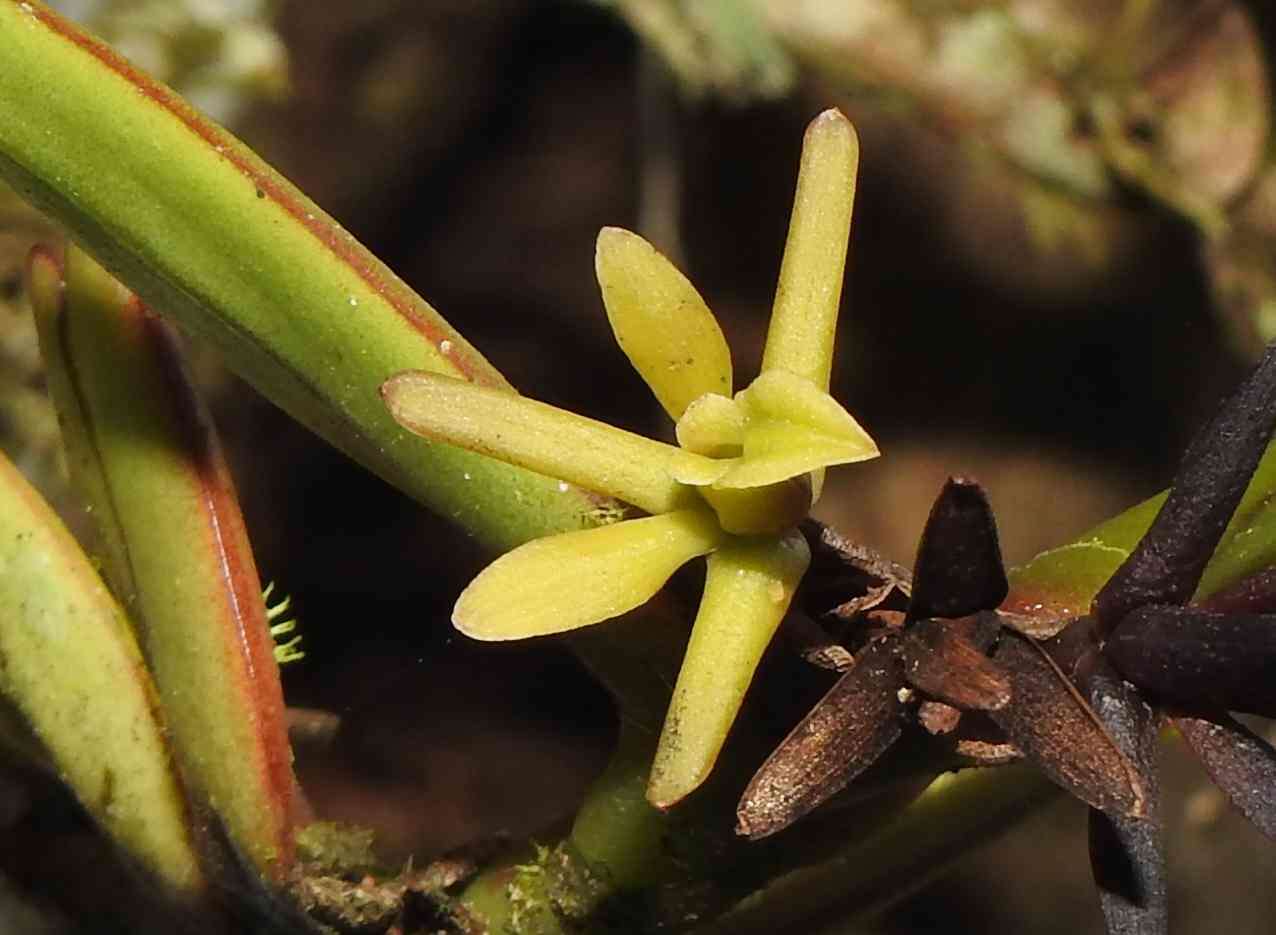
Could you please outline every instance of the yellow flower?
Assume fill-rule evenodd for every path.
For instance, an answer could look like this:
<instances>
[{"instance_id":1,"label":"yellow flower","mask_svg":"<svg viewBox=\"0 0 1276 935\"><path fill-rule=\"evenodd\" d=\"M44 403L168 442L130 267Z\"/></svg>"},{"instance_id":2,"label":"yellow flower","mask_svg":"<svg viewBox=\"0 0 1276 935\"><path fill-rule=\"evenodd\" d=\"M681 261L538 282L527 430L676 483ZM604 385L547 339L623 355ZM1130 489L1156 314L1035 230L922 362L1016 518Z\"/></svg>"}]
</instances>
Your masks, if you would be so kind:
<instances>
[{"instance_id":1,"label":"yellow flower","mask_svg":"<svg viewBox=\"0 0 1276 935\"><path fill-rule=\"evenodd\" d=\"M501 390L425 372L401 373L384 384L383 394L396 420L429 440L453 444L626 501L651 516L538 539L500 557L470 584L456 604L452 620L460 631L479 640L509 640L561 632L611 619L648 601L680 566L698 556L709 555L705 589L654 762L647 798L667 808L698 787L712 768L754 673L809 563L809 550L797 527L820 492L824 467L874 458L879 452L869 435L827 392L854 193L858 146L853 128L841 112L830 110L813 120L806 134L793 213L760 376L733 397L731 356L718 324L693 285L643 238L618 228L603 229L597 241L596 270L608 316L619 344L676 424L679 446L668 445Z\"/></svg>"}]
</instances>

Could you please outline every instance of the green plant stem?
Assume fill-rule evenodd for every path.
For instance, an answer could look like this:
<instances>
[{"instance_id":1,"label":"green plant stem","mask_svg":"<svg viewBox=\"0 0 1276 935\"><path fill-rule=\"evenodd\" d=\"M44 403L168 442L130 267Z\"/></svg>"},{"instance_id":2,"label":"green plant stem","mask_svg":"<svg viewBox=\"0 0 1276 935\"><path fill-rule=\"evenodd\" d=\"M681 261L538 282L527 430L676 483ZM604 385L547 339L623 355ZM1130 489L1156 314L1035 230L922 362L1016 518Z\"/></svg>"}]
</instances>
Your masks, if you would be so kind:
<instances>
[{"instance_id":1,"label":"green plant stem","mask_svg":"<svg viewBox=\"0 0 1276 935\"><path fill-rule=\"evenodd\" d=\"M428 444L398 428L378 396L379 385L393 373L421 368L509 390L505 379L426 303L308 199L225 130L39 2L0 1L0 173L20 194L67 226L82 245L147 303L222 352L229 366L283 409L343 451L500 552L542 535L592 524L608 504L575 488L562 491L556 481L445 445Z\"/></svg>"}]
</instances>

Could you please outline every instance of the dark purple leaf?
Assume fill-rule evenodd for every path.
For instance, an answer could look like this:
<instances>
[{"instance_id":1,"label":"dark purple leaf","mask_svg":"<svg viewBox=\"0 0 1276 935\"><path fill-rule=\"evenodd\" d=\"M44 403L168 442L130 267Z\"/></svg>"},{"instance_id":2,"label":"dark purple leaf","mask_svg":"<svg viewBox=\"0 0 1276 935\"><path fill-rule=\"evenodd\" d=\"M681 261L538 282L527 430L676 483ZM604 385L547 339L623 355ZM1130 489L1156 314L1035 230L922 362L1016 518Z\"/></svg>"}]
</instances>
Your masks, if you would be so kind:
<instances>
[{"instance_id":1,"label":"dark purple leaf","mask_svg":"<svg viewBox=\"0 0 1276 935\"><path fill-rule=\"evenodd\" d=\"M1257 829L1267 836L1276 839L1276 749L1222 711L1205 714L1174 714L1173 721L1187 744L1199 758L1212 780Z\"/></svg>"},{"instance_id":2,"label":"dark purple leaf","mask_svg":"<svg viewBox=\"0 0 1276 935\"><path fill-rule=\"evenodd\" d=\"M1103 652L1127 679L1158 699L1193 707L1197 706L1259 714L1268 717L1276 716L1276 615L1227 615L1191 608L1156 606L1139 608L1128 615L1110 635Z\"/></svg>"},{"instance_id":3,"label":"dark purple leaf","mask_svg":"<svg viewBox=\"0 0 1276 935\"><path fill-rule=\"evenodd\" d=\"M914 569L912 597L909 607L909 619L961 617L997 607L1005 598L1008 589L994 518L982 488L972 480L951 476L934 503L921 538Z\"/></svg>"},{"instance_id":4,"label":"dark purple leaf","mask_svg":"<svg viewBox=\"0 0 1276 935\"><path fill-rule=\"evenodd\" d=\"M1250 576L1196 604L1198 608L1223 613L1242 613L1253 614L1276 613L1276 568L1268 568Z\"/></svg>"},{"instance_id":5,"label":"dark purple leaf","mask_svg":"<svg viewBox=\"0 0 1276 935\"><path fill-rule=\"evenodd\" d=\"M1168 898L1165 862L1158 825L1145 819L1114 818L1092 807L1089 811L1089 844L1092 870L1099 893L1107 935L1161 935L1168 932Z\"/></svg>"},{"instance_id":6,"label":"dark purple leaf","mask_svg":"<svg viewBox=\"0 0 1276 935\"><path fill-rule=\"evenodd\" d=\"M1276 346L1269 347L1256 369L1194 440L1183 459L1167 499L1144 537L1095 597L1092 610L1104 632L1112 630L1136 607L1155 604L1183 605L1189 600L1250 480L1276 424Z\"/></svg>"},{"instance_id":7,"label":"dark purple leaf","mask_svg":"<svg viewBox=\"0 0 1276 935\"><path fill-rule=\"evenodd\" d=\"M928 695L962 709L989 710L1004 707L1011 699L1009 676L988 657L967 631L971 628L958 626L959 622L923 618L910 627L902 641L902 656L904 677L911 685Z\"/></svg>"},{"instance_id":8,"label":"dark purple leaf","mask_svg":"<svg viewBox=\"0 0 1276 935\"><path fill-rule=\"evenodd\" d=\"M1090 805L1110 814L1135 817L1145 814L1145 791L1135 768L1102 725L1094 711L1038 644L1011 631L1004 631L994 658L1011 677L1012 704L988 714L1010 741L1041 768L1051 780Z\"/></svg>"},{"instance_id":9,"label":"dark purple leaf","mask_svg":"<svg viewBox=\"0 0 1276 935\"><path fill-rule=\"evenodd\" d=\"M889 636L872 641L857 655L854 666L829 691L770 756L747 786L737 811L737 832L754 840L778 832L817 807L846 786L885 752L901 734L902 703L898 697L902 682L895 653L897 637Z\"/></svg>"},{"instance_id":10,"label":"dark purple leaf","mask_svg":"<svg viewBox=\"0 0 1276 935\"><path fill-rule=\"evenodd\" d=\"M1157 776L1157 717L1133 686L1121 679L1109 666L1103 665L1087 675L1085 689L1092 710L1137 773L1144 792L1146 817L1136 818L1109 815L1092 807L1088 824L1091 862L1109 935L1159 935L1168 931L1168 890L1165 855L1159 825L1159 790Z\"/></svg>"}]
</instances>

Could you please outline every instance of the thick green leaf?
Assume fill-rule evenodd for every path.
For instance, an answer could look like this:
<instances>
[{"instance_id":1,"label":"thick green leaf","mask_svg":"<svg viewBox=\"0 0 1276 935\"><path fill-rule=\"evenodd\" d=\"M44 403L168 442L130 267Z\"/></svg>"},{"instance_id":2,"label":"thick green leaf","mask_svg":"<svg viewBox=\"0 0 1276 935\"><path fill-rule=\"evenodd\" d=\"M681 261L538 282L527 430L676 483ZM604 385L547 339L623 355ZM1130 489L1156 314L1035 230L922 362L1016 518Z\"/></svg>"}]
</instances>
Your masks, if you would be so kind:
<instances>
[{"instance_id":1,"label":"thick green leaf","mask_svg":"<svg viewBox=\"0 0 1276 935\"><path fill-rule=\"evenodd\" d=\"M1042 553L1011 573L1011 593L1004 605L1005 609L1038 617L1060 619L1086 613L1094 594L1111 577L1149 526L1165 499L1163 492L1096 526L1071 543ZM1271 505L1276 494L1276 445L1269 445L1203 576L1195 598L1202 599L1233 584L1257 570L1276 564L1276 509Z\"/></svg>"},{"instance_id":2,"label":"thick green leaf","mask_svg":"<svg viewBox=\"0 0 1276 935\"><path fill-rule=\"evenodd\" d=\"M669 808L697 788L709 775L742 703L754 673L779 624L811 559L805 538L795 530L782 538L731 541L710 555L704 593L653 764L647 797L656 807Z\"/></svg>"},{"instance_id":3,"label":"thick green leaf","mask_svg":"<svg viewBox=\"0 0 1276 935\"><path fill-rule=\"evenodd\" d=\"M691 282L667 259L639 235L616 227L603 228L597 240L596 270L608 316L619 344L670 416L678 421L691 402L709 392L729 397L732 390L732 369L729 349L716 320Z\"/></svg>"},{"instance_id":4,"label":"thick green leaf","mask_svg":"<svg viewBox=\"0 0 1276 935\"><path fill-rule=\"evenodd\" d=\"M560 493L557 482L445 445L429 445L411 437L392 420L377 392L391 374L421 368L504 388L505 380L429 306L308 199L237 140L161 85L37 1L0 0L0 174L22 195L66 225L94 256L153 307L161 308L184 328L219 348L232 368L290 414L365 465L499 550L552 531L577 528L599 509L597 501L576 491Z\"/></svg>"},{"instance_id":5,"label":"thick green leaf","mask_svg":"<svg viewBox=\"0 0 1276 935\"><path fill-rule=\"evenodd\" d=\"M154 678L186 786L200 810L211 809L232 841L266 877L281 879L292 863L293 778L280 681L261 588L233 486L210 416L190 385L174 332L80 250L68 248L64 291L48 289L48 256L33 255L31 297L72 471L108 548L103 556L108 577L129 610Z\"/></svg>"},{"instance_id":6,"label":"thick green leaf","mask_svg":"<svg viewBox=\"0 0 1276 935\"><path fill-rule=\"evenodd\" d=\"M648 601L681 565L718 547L725 537L711 513L703 509L684 510L534 540L506 554L487 567L463 592L454 609L453 622L462 633L479 640L519 639L568 631L618 616Z\"/></svg>"},{"instance_id":7,"label":"thick green leaf","mask_svg":"<svg viewBox=\"0 0 1276 935\"><path fill-rule=\"evenodd\" d=\"M193 896L205 886L191 838L189 818L157 711L154 692L135 641L122 612L74 540L50 508L4 456L0 454L0 695L15 708L47 753L58 773L107 833L152 874L174 889Z\"/></svg>"}]
</instances>

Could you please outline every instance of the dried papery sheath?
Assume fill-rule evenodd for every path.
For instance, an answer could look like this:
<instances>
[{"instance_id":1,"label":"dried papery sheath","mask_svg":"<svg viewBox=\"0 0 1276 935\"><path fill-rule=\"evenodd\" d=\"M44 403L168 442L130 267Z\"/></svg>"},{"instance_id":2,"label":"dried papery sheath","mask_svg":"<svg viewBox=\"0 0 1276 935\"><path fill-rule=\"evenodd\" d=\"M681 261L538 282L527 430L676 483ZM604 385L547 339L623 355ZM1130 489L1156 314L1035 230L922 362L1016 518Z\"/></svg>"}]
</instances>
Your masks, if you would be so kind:
<instances>
[{"instance_id":1,"label":"dried papery sheath","mask_svg":"<svg viewBox=\"0 0 1276 935\"><path fill-rule=\"evenodd\" d=\"M1087 803L1107 813L1133 817L1145 814L1145 795L1137 770L1111 737L1084 698L1037 644L1012 632L1004 632L993 658L1010 675L1013 704L989 713L1008 739L1039 765L1051 780Z\"/></svg>"},{"instance_id":2,"label":"dried papery sheath","mask_svg":"<svg viewBox=\"0 0 1276 935\"><path fill-rule=\"evenodd\" d=\"M933 506L921 538L914 570L912 598L909 609L909 619L937 617L953 618L995 608L1006 598L1008 586L1001 557L995 522L985 494L978 484L965 478L951 477L946 483Z\"/></svg>"},{"instance_id":3,"label":"dried papery sheath","mask_svg":"<svg viewBox=\"0 0 1276 935\"><path fill-rule=\"evenodd\" d=\"M737 810L737 832L752 839L765 837L784 829L836 794L880 757L900 737L903 706L898 693L902 683L894 636L870 642L857 656L853 665L767 759L746 788Z\"/></svg>"},{"instance_id":4,"label":"dried papery sheath","mask_svg":"<svg viewBox=\"0 0 1276 935\"><path fill-rule=\"evenodd\" d=\"M1157 604L1184 605L1192 596L1267 447L1276 419L1276 346L1268 348L1258 366L1189 447L1168 497L1149 529L1127 559L1096 595L1092 609L1102 632L1111 631L1131 611L1140 606Z\"/></svg>"},{"instance_id":5,"label":"dried papery sheath","mask_svg":"<svg viewBox=\"0 0 1276 935\"><path fill-rule=\"evenodd\" d=\"M993 710L1005 707L1011 699L1011 681L1009 675L1000 668L969 635L952 622L926 619L912 625L903 639L901 655L905 680L928 695L963 709Z\"/></svg>"},{"instance_id":6,"label":"dried papery sheath","mask_svg":"<svg viewBox=\"0 0 1276 935\"><path fill-rule=\"evenodd\" d=\"M1276 718L1276 615L1225 614L1180 607L1151 606L1135 609L1113 630L1104 647L1105 656L1131 681L1157 700L1192 707L1238 711Z\"/></svg>"}]
</instances>

